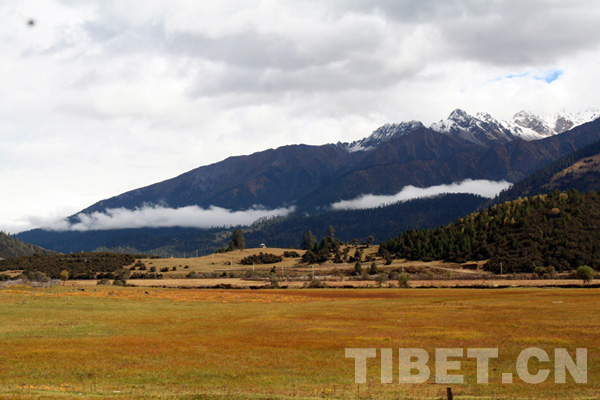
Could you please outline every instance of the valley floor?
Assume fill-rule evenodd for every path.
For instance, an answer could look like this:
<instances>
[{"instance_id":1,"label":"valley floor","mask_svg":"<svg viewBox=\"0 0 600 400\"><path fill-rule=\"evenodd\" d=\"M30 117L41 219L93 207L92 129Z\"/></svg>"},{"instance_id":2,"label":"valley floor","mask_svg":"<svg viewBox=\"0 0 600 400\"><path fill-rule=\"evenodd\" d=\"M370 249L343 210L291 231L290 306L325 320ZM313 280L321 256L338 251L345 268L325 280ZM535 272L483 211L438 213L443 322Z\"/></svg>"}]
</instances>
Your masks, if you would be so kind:
<instances>
[{"instance_id":1,"label":"valley floor","mask_svg":"<svg viewBox=\"0 0 600 400\"><path fill-rule=\"evenodd\" d=\"M408 282L409 288L487 288L532 287L583 287L582 280L571 279L445 279L431 279L427 280L413 280ZM193 279L146 279L128 280L128 285L139 287L178 288L186 288L207 289L211 288L252 289L264 288L269 285L269 279L254 280L235 278ZM374 280L351 280L346 277L326 278L319 278L320 282L330 288L378 288L378 283ZM287 280L283 279L278 281L281 288L299 289L307 286L308 280ZM66 286L81 287L97 286L97 280L70 280L65 283ZM392 281L382 284L382 289L397 288L397 283ZM586 286L596 287L596 282Z\"/></svg>"},{"instance_id":2,"label":"valley floor","mask_svg":"<svg viewBox=\"0 0 600 400\"><path fill-rule=\"evenodd\" d=\"M209 290L97 286L79 287L57 286L44 289L13 287L0 290L0 339L3 346L0 356L0 399L44 399L67 398L120 399L314 399L318 398L359 399L443 398L447 386L453 387L456 398L528 398L532 399L593 398L600 397L600 290L516 288L502 290L432 289L427 290L373 289L356 290L334 289L304 290ZM429 367L434 375L436 348L498 348L499 358L490 360L489 384L477 384L474 358L463 358L460 370L449 373L464 375L465 384L436 384L434 377L422 384L399 384L397 377L397 348L422 348L430 355ZM525 383L514 373L519 353L529 347L538 347L554 358L554 348L565 348L573 357L577 348L588 348L587 383L575 383L567 371L566 384L555 383L552 364L530 362L531 374L539 368L551 368L550 378L537 385ZM345 357L345 348L375 348L378 356L367 360L367 384L356 384L354 359ZM385 348L393 349L394 383L380 384L380 351ZM501 373L513 373L514 384L501 384Z\"/></svg>"}]
</instances>

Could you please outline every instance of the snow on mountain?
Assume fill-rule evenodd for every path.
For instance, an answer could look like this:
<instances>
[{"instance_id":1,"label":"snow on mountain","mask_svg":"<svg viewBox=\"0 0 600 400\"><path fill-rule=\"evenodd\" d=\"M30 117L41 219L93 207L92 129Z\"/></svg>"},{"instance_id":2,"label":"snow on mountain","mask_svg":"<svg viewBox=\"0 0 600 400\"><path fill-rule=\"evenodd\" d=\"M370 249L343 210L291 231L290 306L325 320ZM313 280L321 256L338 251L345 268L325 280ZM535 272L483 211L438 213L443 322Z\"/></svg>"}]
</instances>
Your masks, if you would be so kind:
<instances>
[{"instance_id":1,"label":"snow on mountain","mask_svg":"<svg viewBox=\"0 0 600 400\"><path fill-rule=\"evenodd\" d=\"M438 122L431 125L430 129L444 134L455 135L473 143L484 145L494 142L507 142L514 139L511 132L505 128L502 124L487 113L478 113L477 116L473 116L460 109L456 109L451 113L447 119Z\"/></svg>"},{"instance_id":2,"label":"snow on mountain","mask_svg":"<svg viewBox=\"0 0 600 400\"><path fill-rule=\"evenodd\" d=\"M589 110L574 113L560 112L551 115L540 117L528 111L518 111L510 121L499 121L487 113L477 113L475 117L460 109L455 109L446 119L432 124L429 128L443 134L454 135L471 142L485 146L489 146L494 143L505 143L518 138L528 141L537 140L562 133L575 127L594 120L600 117L600 110ZM397 124L386 124L376 130L369 136L361 140L343 144L349 152L368 151L389 140L405 135L425 126L419 121L411 121Z\"/></svg>"},{"instance_id":3,"label":"snow on mountain","mask_svg":"<svg viewBox=\"0 0 600 400\"><path fill-rule=\"evenodd\" d=\"M398 137L403 136L425 126L422 123L417 121L411 121L409 122L402 122L398 124L386 124L377 129L369 136L361 140L352 142L352 143L346 145L349 152L367 151L376 147L382 143Z\"/></svg>"},{"instance_id":4,"label":"snow on mountain","mask_svg":"<svg viewBox=\"0 0 600 400\"><path fill-rule=\"evenodd\" d=\"M516 137L520 137L525 140L536 140L562 133L575 127L594 120L600 117L600 112L596 110L586 110L586 111L574 113L562 112L555 113L551 115L540 117L530 112L524 111L520 111L514 115L512 120L505 123L507 127L512 130Z\"/></svg>"}]
</instances>

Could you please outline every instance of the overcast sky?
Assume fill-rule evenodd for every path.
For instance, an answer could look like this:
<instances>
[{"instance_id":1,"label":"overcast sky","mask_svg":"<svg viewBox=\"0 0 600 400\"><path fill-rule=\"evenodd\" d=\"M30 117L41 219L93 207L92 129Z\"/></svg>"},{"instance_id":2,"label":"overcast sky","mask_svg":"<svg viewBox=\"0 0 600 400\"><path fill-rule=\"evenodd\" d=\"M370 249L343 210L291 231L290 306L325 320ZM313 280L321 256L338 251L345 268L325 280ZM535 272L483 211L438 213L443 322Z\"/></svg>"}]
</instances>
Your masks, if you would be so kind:
<instances>
[{"instance_id":1,"label":"overcast sky","mask_svg":"<svg viewBox=\"0 0 600 400\"><path fill-rule=\"evenodd\" d=\"M540 114L600 107L600 1L473 1L275 0L271 1L147 0L0 0L0 230L14 232L37 226L53 218L67 216L99 200L178 175L193 168L238 155L295 143L319 144L360 139L384 123L418 119L427 124L446 118L455 107L474 113L484 111L504 120L523 108Z\"/></svg>"}]
</instances>

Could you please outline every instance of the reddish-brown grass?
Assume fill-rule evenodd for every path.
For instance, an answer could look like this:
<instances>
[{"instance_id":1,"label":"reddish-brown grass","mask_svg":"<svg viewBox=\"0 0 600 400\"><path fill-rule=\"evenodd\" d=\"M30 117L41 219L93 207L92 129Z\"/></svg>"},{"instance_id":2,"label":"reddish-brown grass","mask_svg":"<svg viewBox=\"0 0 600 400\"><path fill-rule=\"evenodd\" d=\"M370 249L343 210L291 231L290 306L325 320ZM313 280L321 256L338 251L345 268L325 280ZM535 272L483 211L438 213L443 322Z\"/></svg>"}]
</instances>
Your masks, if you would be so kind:
<instances>
[{"instance_id":1,"label":"reddish-brown grass","mask_svg":"<svg viewBox=\"0 0 600 400\"><path fill-rule=\"evenodd\" d=\"M417 385L379 383L379 360L369 360L368 385L354 385L354 361L344 357L344 348L351 347L397 348L402 347L423 347L433 356L436 347L499 347L500 357L491 364L489 385L475 384L475 361L464 359L461 370L467 383L453 386L458 398L595 398L599 395L600 313L600 289L490 289L282 290L215 290L88 287L83 291L67 287L40 289L19 287L0 290L0 337L3 348L0 354L0 398L108 398L131 399L166 398L176 399L315 398L362 399L441 398L446 386L430 382ZM554 384L552 380L534 386L517 381L510 386L499 383L500 372L514 372L516 357L521 350L535 345L550 352L556 347L566 347L572 354L577 347L588 348L589 384Z\"/></svg>"}]
</instances>

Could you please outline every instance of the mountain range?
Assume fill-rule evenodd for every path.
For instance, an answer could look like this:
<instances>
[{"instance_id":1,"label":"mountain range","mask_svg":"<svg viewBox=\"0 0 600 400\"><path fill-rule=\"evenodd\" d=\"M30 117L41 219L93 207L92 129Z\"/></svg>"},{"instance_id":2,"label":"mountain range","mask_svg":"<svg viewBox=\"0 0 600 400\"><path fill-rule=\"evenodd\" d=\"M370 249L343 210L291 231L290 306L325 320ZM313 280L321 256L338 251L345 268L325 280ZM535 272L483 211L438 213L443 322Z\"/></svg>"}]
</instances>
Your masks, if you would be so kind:
<instances>
[{"instance_id":1,"label":"mountain range","mask_svg":"<svg viewBox=\"0 0 600 400\"><path fill-rule=\"evenodd\" d=\"M538 140L565 132L578 126L596 119L600 117L600 111L588 110L583 112L573 113L563 112L541 117L527 111L521 111L515 114L510 121L497 120L487 113L478 113L473 116L460 109L456 109L445 119L430 125L429 129L444 134L456 136L479 145L488 146L498 143L505 143L519 138L527 141ZM349 151L367 151L375 148L384 142L409 133L424 126L420 121L411 121L397 124L386 124L376 130L368 137L361 140L346 144Z\"/></svg>"},{"instance_id":2,"label":"mountain range","mask_svg":"<svg viewBox=\"0 0 600 400\"><path fill-rule=\"evenodd\" d=\"M517 113L511 124L499 122L488 115L474 117L461 110L454 110L448 118L427 128L420 122L411 122L383 126L361 141L318 146L294 145L271 149L246 156L231 157L217 163L200 167L174 178L103 200L83 210L84 214L116 208L132 209L150 204L173 208L195 205L204 208L216 206L234 210L245 210L257 205L270 209L293 206L302 211L311 211L366 194L395 194L408 185L424 187L461 181L467 178L516 181L543 166L600 138L596 132L580 134L582 117L570 119L565 116L556 117L554 127L548 124L549 119L539 118L524 112ZM576 126L570 132L558 132L566 126ZM537 141L522 139L531 137L535 131ZM587 117L599 116L599 113L588 112Z\"/></svg>"},{"instance_id":3,"label":"mountain range","mask_svg":"<svg viewBox=\"0 0 600 400\"><path fill-rule=\"evenodd\" d=\"M519 112L509 121L499 121L487 114L470 115L458 108L445 119L428 127L416 121L383 125L366 138L359 141L318 146L294 145L271 149L245 156L231 157L217 163L200 167L168 180L130 191L94 204L68 219L74 224L85 215L104 213L112 209L134 209L152 205L175 209L190 206L203 208L220 207L235 211L247 210L258 206L268 209L285 208L295 211L295 216L322 214L330 211L332 204L366 195L394 195L409 185L427 187L473 179L518 181L564 156L600 140L600 113L591 111L577 114L564 113L542 118L527 112ZM86 232L57 232L46 230L35 230L19 234L20 239L59 251L60 236L68 233L70 246L77 246L78 241ZM135 229L129 229L127 234L122 230L94 234L98 239L93 244L114 243L114 236L135 235ZM461 215L456 213L448 216L446 223ZM363 234L378 236L376 231ZM136 248L137 252L150 249ZM93 250L88 247L79 250Z\"/></svg>"}]
</instances>

